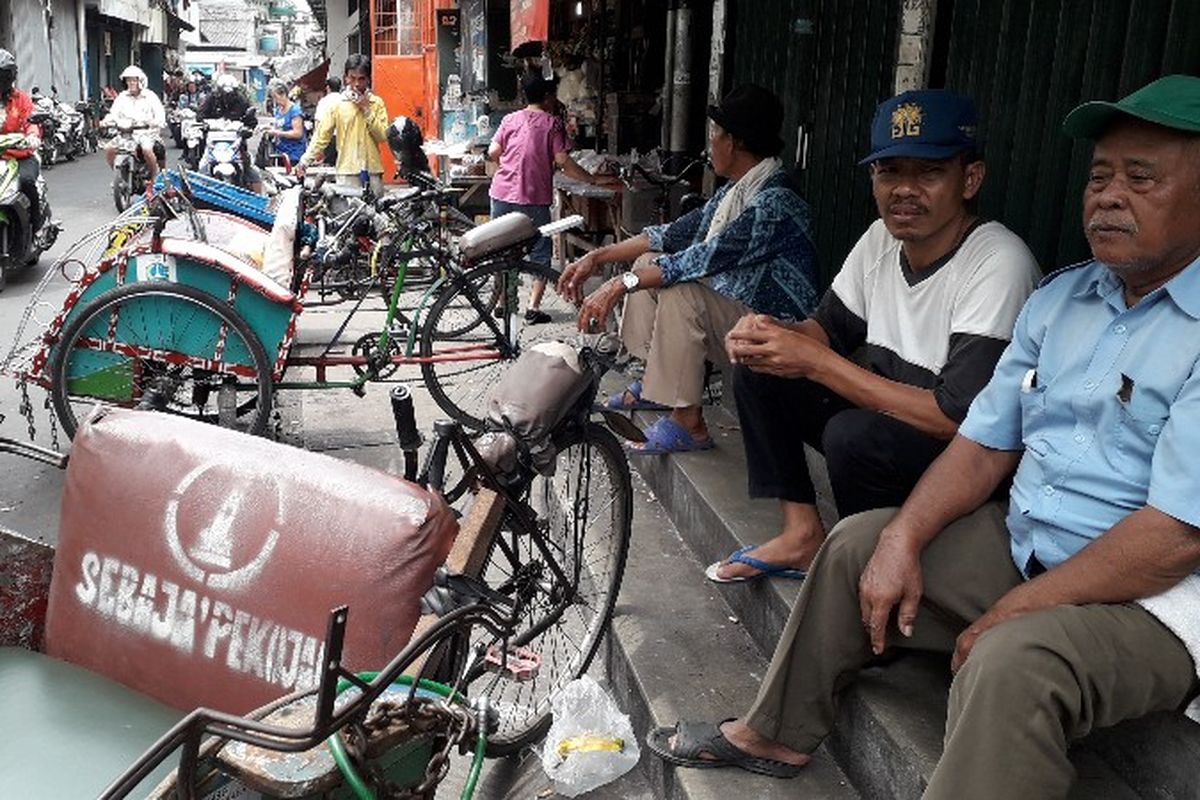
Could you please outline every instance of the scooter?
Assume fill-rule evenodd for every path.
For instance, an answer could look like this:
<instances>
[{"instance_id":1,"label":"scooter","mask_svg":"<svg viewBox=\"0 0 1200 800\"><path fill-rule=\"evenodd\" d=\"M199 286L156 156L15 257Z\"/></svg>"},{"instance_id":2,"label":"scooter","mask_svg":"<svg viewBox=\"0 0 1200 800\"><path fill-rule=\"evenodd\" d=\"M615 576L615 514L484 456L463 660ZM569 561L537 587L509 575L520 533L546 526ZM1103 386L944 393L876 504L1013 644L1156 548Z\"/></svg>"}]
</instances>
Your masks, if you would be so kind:
<instances>
[{"instance_id":1,"label":"scooter","mask_svg":"<svg viewBox=\"0 0 1200 800\"><path fill-rule=\"evenodd\" d=\"M31 229L29 201L19 186L19 165L17 159L0 157L0 292L5 287L8 273L37 262L42 252L54 245L62 226L52 220L44 178L39 175L37 185L42 221L39 230ZM13 149L21 149L26 141L24 134L0 134L0 153ZM30 121L41 126L44 122L40 114L34 114Z\"/></svg>"},{"instance_id":2,"label":"scooter","mask_svg":"<svg viewBox=\"0 0 1200 800\"><path fill-rule=\"evenodd\" d=\"M115 123L116 134L110 142L117 149L113 164L114 175L112 185L114 203L118 212L123 212L128 208L135 193L141 192L149 178L149 173L143 159L139 154L135 135L137 131L152 130L147 126L135 126L123 123Z\"/></svg>"},{"instance_id":3,"label":"scooter","mask_svg":"<svg viewBox=\"0 0 1200 800\"><path fill-rule=\"evenodd\" d=\"M253 130L244 125L243 121L220 119L206 120L206 153L208 164L207 172L210 176L227 183L246 189L246 156L243 141L253 135Z\"/></svg>"},{"instance_id":4,"label":"scooter","mask_svg":"<svg viewBox=\"0 0 1200 800\"><path fill-rule=\"evenodd\" d=\"M182 144L182 159L189 169L197 170L205 148L205 131L204 124L197 120L196 112L189 108L183 108L178 111Z\"/></svg>"}]
</instances>

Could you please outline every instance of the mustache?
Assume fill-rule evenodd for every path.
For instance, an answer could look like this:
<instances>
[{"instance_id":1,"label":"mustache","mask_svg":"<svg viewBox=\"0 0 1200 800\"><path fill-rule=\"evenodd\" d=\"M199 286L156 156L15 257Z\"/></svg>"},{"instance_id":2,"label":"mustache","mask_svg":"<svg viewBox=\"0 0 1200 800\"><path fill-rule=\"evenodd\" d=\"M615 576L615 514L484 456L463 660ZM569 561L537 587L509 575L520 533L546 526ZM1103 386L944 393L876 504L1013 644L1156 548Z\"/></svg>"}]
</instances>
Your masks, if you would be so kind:
<instances>
[{"instance_id":1,"label":"mustache","mask_svg":"<svg viewBox=\"0 0 1200 800\"><path fill-rule=\"evenodd\" d=\"M1117 230L1128 234L1135 235L1140 231L1135 221L1118 217L1112 217L1100 214L1095 214L1088 222L1086 228L1089 233L1101 230Z\"/></svg>"},{"instance_id":2,"label":"mustache","mask_svg":"<svg viewBox=\"0 0 1200 800\"><path fill-rule=\"evenodd\" d=\"M922 204L910 201L898 201L888 205L888 209L889 213L897 213L910 212L925 213L928 209Z\"/></svg>"}]
</instances>

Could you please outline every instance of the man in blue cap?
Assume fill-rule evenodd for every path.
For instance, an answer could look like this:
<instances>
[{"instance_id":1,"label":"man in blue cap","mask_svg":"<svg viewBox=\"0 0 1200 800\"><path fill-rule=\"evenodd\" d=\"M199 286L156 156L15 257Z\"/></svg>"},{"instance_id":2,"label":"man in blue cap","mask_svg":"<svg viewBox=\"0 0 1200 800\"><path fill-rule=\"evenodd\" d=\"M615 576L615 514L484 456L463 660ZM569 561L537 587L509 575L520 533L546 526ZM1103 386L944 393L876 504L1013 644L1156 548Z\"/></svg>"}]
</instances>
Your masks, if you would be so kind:
<instances>
[{"instance_id":1,"label":"man in blue cap","mask_svg":"<svg viewBox=\"0 0 1200 800\"><path fill-rule=\"evenodd\" d=\"M708 578L721 583L773 576L800 578L825 538L805 457L805 443L824 453L837 510L841 516L902 503L928 465L942 452L992 371L1011 334L1016 315L1040 276L1026 244L1000 223L981 220L974 210L985 172L977 136L977 113L971 99L942 90L907 91L879 105L872 128L872 152L859 163L868 164L879 217L854 246L813 316L797 324L752 314L743 317L726 338L728 353L736 368L733 383L747 455L749 494L781 501L783 530L771 540L738 551L707 569ZM861 349L865 360L850 358Z\"/></svg>"},{"instance_id":2,"label":"man in blue cap","mask_svg":"<svg viewBox=\"0 0 1200 800\"><path fill-rule=\"evenodd\" d=\"M715 726L685 725L653 732L647 742L662 758L687 766L727 765L779 776L795 774L833 725L836 692L874 657L901 646L954 654L944 752L931 778L925 798L1064 798L1074 781L1068 744L1094 730L1156 711L1179 709L1197 696L1200 658L1200 475L1193 456L1200 448L1200 183L1200 77L1167 76L1115 103L1087 102L1066 116L1067 134L1096 141L1083 201L1083 222L1094 259L1047 276L1021 312L1010 344L950 446L925 474L904 507L863 513L841 523L815 561L753 708L743 719ZM1015 466L1009 505L987 501L992 492Z\"/></svg>"}]
</instances>

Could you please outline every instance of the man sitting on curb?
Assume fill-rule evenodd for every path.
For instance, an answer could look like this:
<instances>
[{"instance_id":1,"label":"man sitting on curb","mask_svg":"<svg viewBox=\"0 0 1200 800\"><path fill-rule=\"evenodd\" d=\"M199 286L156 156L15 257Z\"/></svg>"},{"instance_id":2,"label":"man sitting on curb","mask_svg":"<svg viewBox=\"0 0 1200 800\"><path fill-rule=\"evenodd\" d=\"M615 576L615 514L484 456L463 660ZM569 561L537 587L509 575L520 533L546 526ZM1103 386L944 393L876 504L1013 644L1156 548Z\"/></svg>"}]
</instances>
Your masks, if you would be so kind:
<instances>
[{"instance_id":1,"label":"man sitting on curb","mask_svg":"<svg viewBox=\"0 0 1200 800\"><path fill-rule=\"evenodd\" d=\"M632 451L652 455L713 447L701 410L705 358L721 365L726 361L723 339L738 318L753 310L785 319L802 319L816 307L816 253L809 233L809 208L795 191L778 157L783 111L779 98L763 88L750 85L736 89L708 111L711 121L710 152L715 173L730 180L707 204L670 224L647 227L639 236L595 250L567 267L558 283L559 291L574 302L583 302L578 321L583 331L604 323L621 298L626 300L620 331L628 352L646 362L645 378L608 402L611 409L667 408L672 412L648 428L646 445ZM583 300L583 283L604 263L633 261L633 269L608 281Z\"/></svg>"},{"instance_id":2,"label":"man sitting on curb","mask_svg":"<svg viewBox=\"0 0 1200 800\"><path fill-rule=\"evenodd\" d=\"M944 750L924 796L931 799L1066 798L1073 779L1068 744L1094 730L1159 710L1179 709L1197 695L1200 658L1200 504L1200 474L1193 463L1200 443L1200 110L1200 78L1170 75L1115 103L1087 102L1066 116L1066 133L1096 140L1083 206L1083 223L1095 259L1047 277L1022 310L1010 345L946 452L932 465L902 508L865 512L839 524L813 564L753 707L742 720L655 730L647 743L661 758L686 766L730 765L777 776L795 775L834 724L836 696L863 666L892 647L908 647L954 654ZM1016 466L1008 510L987 498Z\"/></svg>"},{"instance_id":3,"label":"man sitting on curb","mask_svg":"<svg viewBox=\"0 0 1200 800\"><path fill-rule=\"evenodd\" d=\"M750 496L779 498L783 515L782 533L762 545L744 548L708 568L707 577L721 583L773 575L801 579L825 537L805 456L806 442L824 454L839 515L902 504L928 465L943 451L974 398L989 378L1038 276L1036 262L1021 239L999 223L980 220L974 211L985 174L976 134L977 116L972 100L941 90L908 91L879 105L872 128L872 152L860 163L869 164L873 192L880 217L856 243L812 319L789 325L758 314L742 318L727 337L729 356L737 364L733 384L747 456ZM850 358L863 346L865 367Z\"/></svg>"}]
</instances>

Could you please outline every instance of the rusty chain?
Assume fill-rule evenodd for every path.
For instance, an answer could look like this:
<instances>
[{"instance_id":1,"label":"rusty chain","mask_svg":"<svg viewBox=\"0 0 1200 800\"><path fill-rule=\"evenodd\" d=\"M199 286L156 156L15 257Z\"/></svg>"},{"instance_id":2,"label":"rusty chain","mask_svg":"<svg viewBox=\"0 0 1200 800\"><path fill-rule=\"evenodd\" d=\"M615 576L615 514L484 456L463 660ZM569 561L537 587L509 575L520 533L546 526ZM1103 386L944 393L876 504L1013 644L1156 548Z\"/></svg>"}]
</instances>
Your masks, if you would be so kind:
<instances>
[{"instance_id":1,"label":"rusty chain","mask_svg":"<svg viewBox=\"0 0 1200 800\"><path fill-rule=\"evenodd\" d=\"M345 733L346 749L362 775L370 782L378 797L390 800L425 800L433 797L434 790L444 779L449 770L452 750L460 749L465 738L475 731L476 719L468 708L428 698L414 697L411 702L379 701L374 704L363 721L350 727ZM413 736L429 734L445 734L445 745L432 755L426 767L424 778L418 785L410 787L398 787L387 780L376 767L369 765L366 756L367 742L374 736L398 724L405 724Z\"/></svg>"}]
</instances>

